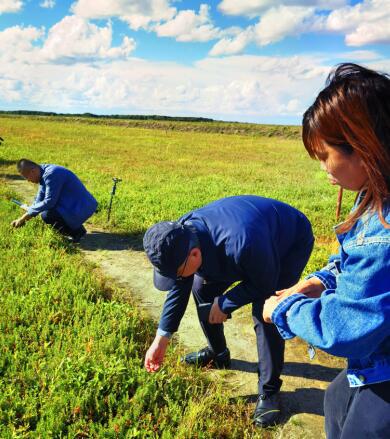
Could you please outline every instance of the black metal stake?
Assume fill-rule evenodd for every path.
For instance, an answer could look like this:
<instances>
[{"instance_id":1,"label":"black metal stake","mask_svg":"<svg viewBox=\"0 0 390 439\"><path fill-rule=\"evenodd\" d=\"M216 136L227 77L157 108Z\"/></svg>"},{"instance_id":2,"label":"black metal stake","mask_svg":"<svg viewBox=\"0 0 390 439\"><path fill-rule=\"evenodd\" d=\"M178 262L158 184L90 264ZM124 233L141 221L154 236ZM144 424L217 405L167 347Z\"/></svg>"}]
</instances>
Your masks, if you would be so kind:
<instances>
[{"instance_id":1,"label":"black metal stake","mask_svg":"<svg viewBox=\"0 0 390 439\"><path fill-rule=\"evenodd\" d=\"M111 220L110 219L111 211L112 206L113 198L116 192L117 183L118 183L122 181L120 178L114 178L116 177L112 178L113 182L114 182L113 185L111 193L110 201L108 211L108 216L107 221Z\"/></svg>"}]
</instances>

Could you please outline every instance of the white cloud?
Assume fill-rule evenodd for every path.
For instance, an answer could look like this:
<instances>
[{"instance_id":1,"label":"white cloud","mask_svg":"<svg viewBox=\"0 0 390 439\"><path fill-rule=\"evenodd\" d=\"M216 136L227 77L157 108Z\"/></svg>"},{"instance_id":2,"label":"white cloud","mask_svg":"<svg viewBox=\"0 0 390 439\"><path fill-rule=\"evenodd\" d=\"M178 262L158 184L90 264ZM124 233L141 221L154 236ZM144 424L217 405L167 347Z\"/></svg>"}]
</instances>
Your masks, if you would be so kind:
<instances>
[{"instance_id":1,"label":"white cloud","mask_svg":"<svg viewBox=\"0 0 390 439\"><path fill-rule=\"evenodd\" d=\"M294 6L279 6L268 10L263 14L256 25L247 27L232 38L225 37L218 41L210 51L210 55L215 56L237 54L242 52L248 44L254 42L261 46L267 45L281 40L288 36L299 35L317 28L318 23L314 8Z\"/></svg>"},{"instance_id":2,"label":"white cloud","mask_svg":"<svg viewBox=\"0 0 390 439\"><path fill-rule=\"evenodd\" d=\"M85 62L99 61L103 62L119 58L128 58L135 48L136 44L133 39L125 36L120 46L112 48L112 29L110 23L103 27L92 24L83 18L72 16L67 16L51 28L45 41L45 31L31 26L26 27L16 26L10 27L0 32L0 62L9 64L11 69L15 63L31 64Z\"/></svg>"},{"instance_id":3,"label":"white cloud","mask_svg":"<svg viewBox=\"0 0 390 439\"><path fill-rule=\"evenodd\" d=\"M16 60L12 63L0 61L0 98L3 106L71 112L81 112L142 114L193 115L229 120L275 121L287 116L299 122L302 113L312 102L315 96L323 86L325 78L334 62L330 63L319 55L309 54L305 56L280 57L243 55L218 58L206 58L190 66L172 62L155 62L134 58L111 59L110 63L100 62L87 62L61 65L31 58L34 64L29 64ZM390 68L389 61L378 59L373 62L365 62L369 66L385 70Z\"/></svg>"},{"instance_id":4,"label":"white cloud","mask_svg":"<svg viewBox=\"0 0 390 439\"><path fill-rule=\"evenodd\" d=\"M40 4L41 7L44 8L54 8L55 4L55 0L43 0Z\"/></svg>"},{"instance_id":5,"label":"white cloud","mask_svg":"<svg viewBox=\"0 0 390 439\"><path fill-rule=\"evenodd\" d=\"M299 118L321 87L335 59L349 58L386 71L390 69L389 61L373 51L358 50L332 55L331 65L321 54L285 57L235 55L241 53L250 42L262 45L271 44L284 38L315 30L344 33L354 41L371 38L372 32L386 36L388 0L366 0L359 6L344 7L327 15L317 13L320 1L276 1L262 10L257 23L249 25L246 29L235 28L221 29L214 25L208 5L203 4L198 11L174 9L172 0L79 0L72 6L76 15L65 17L47 31L33 27L14 26L0 32L0 102L5 105L46 110L77 112L127 113L200 115L224 119L264 121L285 116ZM210 56L190 66L174 62L152 62L132 57L136 42L132 38L124 37L120 45L113 47L113 30L109 21L104 24L91 23L88 18L104 18L115 17L128 22L133 28L144 28L161 36L174 38L179 41L208 41L215 38L220 39L210 51ZM245 0L233 2L225 0L220 5L254 8L271 2ZM359 29L364 24L374 30L363 34ZM331 4L346 4L331 0Z\"/></svg>"},{"instance_id":6,"label":"white cloud","mask_svg":"<svg viewBox=\"0 0 390 439\"><path fill-rule=\"evenodd\" d=\"M170 6L171 0L83 0L79 0L71 6L72 12L81 17L90 19L116 17L128 23L131 28L135 30L142 28L146 28L152 23L170 20L176 13L176 9Z\"/></svg>"},{"instance_id":7,"label":"white cloud","mask_svg":"<svg viewBox=\"0 0 390 439\"><path fill-rule=\"evenodd\" d=\"M86 62L61 65L40 60L30 65L16 61L12 64L0 62L0 78L4 78L2 82L2 104L22 108L37 108L47 110L74 112L85 111L111 113L166 114L199 115L232 120L267 120L300 114L311 101L314 94L322 84L329 69L316 57L286 57L233 56L221 58L207 58L190 67L172 62L153 62L134 58L113 60L109 63Z\"/></svg>"},{"instance_id":8,"label":"white cloud","mask_svg":"<svg viewBox=\"0 0 390 439\"><path fill-rule=\"evenodd\" d=\"M345 43L350 46L363 46L369 44L390 43L390 0L365 0L352 6L344 6L347 2L343 0L326 1L318 0L243 0L239 2L231 0L223 0L219 5L221 11L228 14L237 15L259 16L258 24L249 26L238 35L232 38L225 37L218 42L209 53L214 56L229 54L236 54L242 52L249 43L254 42L261 46L279 41L289 36L298 36L305 33L314 32L320 32L324 34L335 32L345 34ZM318 13L322 9L328 9L328 14Z\"/></svg>"},{"instance_id":9,"label":"white cloud","mask_svg":"<svg viewBox=\"0 0 390 439\"><path fill-rule=\"evenodd\" d=\"M259 22L254 28L255 36L255 40L261 45L265 45L279 41L288 36L301 34L310 30L315 22L315 9L313 8L294 6L279 6L279 7L269 9L261 18Z\"/></svg>"},{"instance_id":10,"label":"white cloud","mask_svg":"<svg viewBox=\"0 0 390 439\"><path fill-rule=\"evenodd\" d=\"M260 15L270 8L274 8L280 6L292 6L315 7L316 9L329 10L346 5L349 1L345 0L238 0L222 0L218 6L221 12L228 15L233 15L255 17Z\"/></svg>"},{"instance_id":11,"label":"white cloud","mask_svg":"<svg viewBox=\"0 0 390 439\"><path fill-rule=\"evenodd\" d=\"M210 7L206 4L201 5L198 13L192 9L178 10L172 6L175 0L76 0L71 9L76 16L87 19L117 18L127 23L132 30L143 29L156 32L158 36L174 38L178 41L187 42L197 41L204 42L218 38L222 38L213 48L210 53L214 56L226 54L236 54L242 52L248 43L254 41L261 46L279 41L288 36L295 36L308 32L339 32L346 33L346 45L357 46L378 42L387 42L390 38L389 0L366 0L353 6L348 6L348 0L222 0L218 6L221 12L230 15L241 15L260 18L258 24L247 28L235 35L228 29L220 29L214 25L210 16ZM42 6L54 4L54 0L43 0ZM328 11L329 17L320 11Z\"/></svg>"},{"instance_id":12,"label":"white cloud","mask_svg":"<svg viewBox=\"0 0 390 439\"><path fill-rule=\"evenodd\" d=\"M328 17L325 25L327 30L346 34L345 41L348 46L360 46L368 44L381 43L390 43L390 2L387 0L366 0L361 3L336 10L331 13Z\"/></svg>"},{"instance_id":13,"label":"white cloud","mask_svg":"<svg viewBox=\"0 0 390 439\"><path fill-rule=\"evenodd\" d=\"M209 6L206 4L200 4L199 14L197 14L192 10L182 10L172 19L162 24L156 25L153 29L157 34L158 36L169 37L173 37L178 41L184 42L195 41L205 42L217 38L220 34L220 30L213 25L209 13Z\"/></svg>"},{"instance_id":14,"label":"white cloud","mask_svg":"<svg viewBox=\"0 0 390 439\"><path fill-rule=\"evenodd\" d=\"M339 53L341 54L337 54L334 56L343 60L343 61L350 60L354 62L363 61L368 61L377 60L381 58L380 54L374 51L364 50L352 50L354 51Z\"/></svg>"},{"instance_id":15,"label":"white cloud","mask_svg":"<svg viewBox=\"0 0 390 439\"><path fill-rule=\"evenodd\" d=\"M0 77L0 100L11 103L18 101L22 98L21 88L22 90L22 84L20 81L4 77Z\"/></svg>"},{"instance_id":16,"label":"white cloud","mask_svg":"<svg viewBox=\"0 0 390 439\"><path fill-rule=\"evenodd\" d=\"M4 13L8 13L17 12L21 10L23 6L23 2L20 0L0 0L0 14Z\"/></svg>"},{"instance_id":17,"label":"white cloud","mask_svg":"<svg viewBox=\"0 0 390 439\"><path fill-rule=\"evenodd\" d=\"M212 56L229 55L237 54L242 52L248 44L254 40L254 35L253 28L251 26L231 38L227 37L223 38L215 44L208 54Z\"/></svg>"},{"instance_id":18,"label":"white cloud","mask_svg":"<svg viewBox=\"0 0 390 439\"><path fill-rule=\"evenodd\" d=\"M103 59L107 59L121 57L128 57L135 47L135 40L124 36L121 46L117 47L111 47L112 41L112 30L110 22L104 27L100 27L80 17L74 16L66 16L49 30L48 35L41 52L43 59L55 62L68 62Z\"/></svg>"},{"instance_id":19,"label":"white cloud","mask_svg":"<svg viewBox=\"0 0 390 439\"><path fill-rule=\"evenodd\" d=\"M10 63L11 66L14 61L33 63L37 60L37 55L40 49L33 44L44 36L44 30L29 26L27 27L15 26L7 28L6 29L0 32L0 45L1 49L0 56L0 61L3 63Z\"/></svg>"},{"instance_id":20,"label":"white cloud","mask_svg":"<svg viewBox=\"0 0 390 439\"><path fill-rule=\"evenodd\" d=\"M302 112L328 71L328 67L322 67L318 59L307 57L234 56L222 58L208 58L196 64L200 74L211 79L202 96L205 105L209 112L212 107L235 115L244 114L260 117L270 115L295 115ZM223 79L219 72L224 72Z\"/></svg>"}]
</instances>

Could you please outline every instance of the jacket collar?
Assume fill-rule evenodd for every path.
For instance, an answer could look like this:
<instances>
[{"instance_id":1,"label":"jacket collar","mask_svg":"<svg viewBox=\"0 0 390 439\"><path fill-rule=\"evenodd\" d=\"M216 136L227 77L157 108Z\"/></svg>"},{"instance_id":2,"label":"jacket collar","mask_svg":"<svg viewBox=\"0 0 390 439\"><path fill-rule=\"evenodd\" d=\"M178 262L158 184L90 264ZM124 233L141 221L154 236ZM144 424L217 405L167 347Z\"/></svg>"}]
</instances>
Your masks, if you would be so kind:
<instances>
[{"instance_id":1,"label":"jacket collar","mask_svg":"<svg viewBox=\"0 0 390 439\"><path fill-rule=\"evenodd\" d=\"M215 244L212 240L211 235L206 225L200 220L193 219L189 220L184 220L183 223L187 225L192 226L199 240L201 250L202 254L202 266L197 270L201 273L209 273L216 274L220 272L220 264L218 256L218 250Z\"/></svg>"}]
</instances>

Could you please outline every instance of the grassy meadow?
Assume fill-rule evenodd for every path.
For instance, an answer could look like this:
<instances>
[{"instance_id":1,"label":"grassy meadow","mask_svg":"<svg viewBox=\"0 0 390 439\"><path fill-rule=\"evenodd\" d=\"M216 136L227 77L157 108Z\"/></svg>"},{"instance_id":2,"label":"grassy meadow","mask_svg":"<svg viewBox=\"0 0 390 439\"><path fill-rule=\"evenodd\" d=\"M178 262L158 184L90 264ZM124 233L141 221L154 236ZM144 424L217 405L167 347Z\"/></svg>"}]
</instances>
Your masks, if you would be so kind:
<instances>
[{"instance_id":1,"label":"grassy meadow","mask_svg":"<svg viewBox=\"0 0 390 439\"><path fill-rule=\"evenodd\" d=\"M171 351L165 369L157 374L148 374L143 367L143 355L155 331L153 323L132 304L122 302L120 292L105 283L91 267L86 265L81 255L40 222L31 222L18 232L10 232L9 222L15 215L15 209L6 199L13 194L2 187L0 191L0 399L0 435L1 439L16 438L181 438L250 437L253 431L243 404L231 404L216 385L209 383L199 371L183 367L177 361L177 353Z\"/></svg>"},{"instance_id":2,"label":"grassy meadow","mask_svg":"<svg viewBox=\"0 0 390 439\"><path fill-rule=\"evenodd\" d=\"M12 196L4 182L0 189L0 366L0 438L40 437L130 437L183 438L252 437L253 432L245 405L230 404L223 392L197 372L177 364L177 354L173 349L163 370L156 375L147 374L142 367L143 355L154 334L155 326L133 304L122 302L120 291L106 283L93 268L85 264L79 252L71 248L39 221L32 221L23 229L11 231L9 224L20 212L7 200ZM15 162L23 157L42 163L56 163L70 168L80 177L99 202L99 211L92 219L93 223L114 232L125 233L139 239L147 228L156 221L176 218L189 210L221 197L240 194L254 194L280 199L302 210L312 222L317 241L314 252L306 271L311 271L325 263L334 243L333 232L337 190L329 184L318 163L310 159L297 136L297 129L265 129L261 132L210 132L183 130L127 123L80 123L69 118L58 120L54 118L0 117L0 136L6 140L0 147L0 176L16 176ZM121 178L114 201L111 221L107 224L107 209L114 175ZM345 198L343 213L348 211L353 200L349 193Z\"/></svg>"},{"instance_id":3,"label":"grassy meadow","mask_svg":"<svg viewBox=\"0 0 390 439\"><path fill-rule=\"evenodd\" d=\"M309 158L300 140L273 136L245 134L227 134L159 129L134 128L131 121L125 125L115 120L112 124L99 120L97 125L84 119L79 123L67 117L58 122L54 119L18 117L0 117L0 133L6 140L0 151L2 160L1 173L15 174L15 162L23 156L41 163L54 163L64 165L76 172L99 201L99 211L93 218L94 223L113 230L140 236L152 223L166 219L175 219L187 211L224 196L243 194L255 194L282 200L303 211L312 222L317 241L317 245L309 269L323 263L329 251L329 244L334 239L332 228L334 224L337 190L329 184L318 163ZM121 179L114 202L111 223L107 225L107 209L114 175ZM350 209L352 197L345 196L344 213ZM298 128L287 126L286 132L296 137ZM275 127L270 126L269 134L274 133ZM154 122L142 121L153 126Z\"/></svg>"}]
</instances>

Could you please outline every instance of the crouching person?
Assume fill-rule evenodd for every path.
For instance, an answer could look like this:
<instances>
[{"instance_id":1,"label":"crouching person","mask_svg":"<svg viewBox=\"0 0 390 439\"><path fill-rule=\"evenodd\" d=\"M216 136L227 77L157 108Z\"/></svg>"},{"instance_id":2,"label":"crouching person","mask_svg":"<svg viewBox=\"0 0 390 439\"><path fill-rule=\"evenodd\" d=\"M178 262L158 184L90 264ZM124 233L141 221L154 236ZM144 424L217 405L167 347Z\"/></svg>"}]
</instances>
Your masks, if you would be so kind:
<instances>
[{"instance_id":1,"label":"crouching person","mask_svg":"<svg viewBox=\"0 0 390 439\"><path fill-rule=\"evenodd\" d=\"M177 331L192 292L197 306L199 318L208 346L196 352L188 354L183 360L188 364L226 368L230 367L230 353L225 340L223 324L231 313L247 304L251 304L257 340L259 381L259 397L253 418L257 426L264 427L275 423L280 413L279 392L282 382L280 378L284 360L284 341L274 326L264 323L262 312L264 301L277 290L292 285L299 279L311 253L314 239L309 221L301 212L282 202L256 196L235 196L219 200L186 214L176 222L160 222L150 228L144 236L144 247L147 255L154 267L154 284L157 289L168 292L156 336L145 357L145 367L150 373L158 370L163 362L167 346L172 333ZM206 303L213 303L206 320L201 311ZM236 281L240 283L229 289Z\"/></svg>"},{"instance_id":2,"label":"crouching person","mask_svg":"<svg viewBox=\"0 0 390 439\"><path fill-rule=\"evenodd\" d=\"M77 244L86 233L83 223L94 213L97 207L97 202L76 175L64 167L52 164L38 164L26 159L21 159L17 164L17 168L20 174L27 180L40 186L35 199L32 205L26 208L27 212L21 217L15 220L10 224L14 227L21 227L28 221L35 216L40 215L44 222L50 225L63 235L67 236L73 242Z\"/></svg>"}]
</instances>

